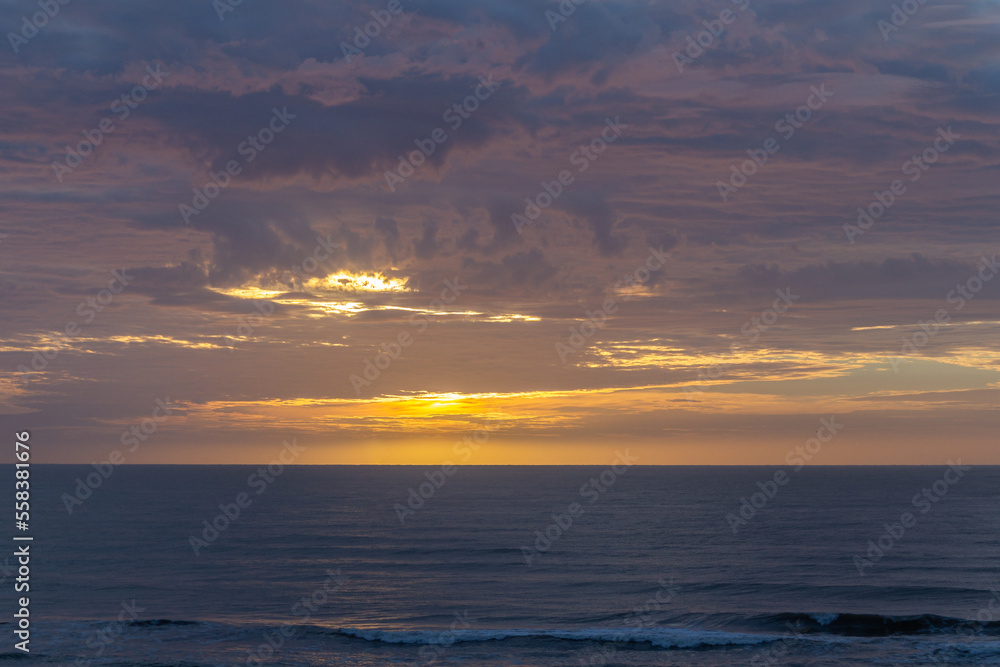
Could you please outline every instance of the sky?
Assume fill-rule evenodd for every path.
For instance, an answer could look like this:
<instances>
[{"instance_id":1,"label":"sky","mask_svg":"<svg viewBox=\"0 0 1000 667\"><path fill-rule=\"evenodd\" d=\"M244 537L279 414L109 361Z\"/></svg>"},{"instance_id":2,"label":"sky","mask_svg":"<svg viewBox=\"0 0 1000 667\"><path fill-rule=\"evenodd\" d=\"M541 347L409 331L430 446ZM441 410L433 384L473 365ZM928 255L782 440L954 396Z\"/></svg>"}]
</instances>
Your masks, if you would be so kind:
<instances>
[{"instance_id":1,"label":"sky","mask_svg":"<svg viewBox=\"0 0 1000 667\"><path fill-rule=\"evenodd\" d=\"M376 0L365 2L179 0L163 3L2 0L0 9L0 276L0 426L8 433L30 430L39 463L255 463L275 459L288 441L302 448L299 464L607 464L626 448L639 464L781 464L797 451L812 464L1000 464L997 225L1000 165L1000 6L997 2L777 1Z\"/></svg>"}]
</instances>

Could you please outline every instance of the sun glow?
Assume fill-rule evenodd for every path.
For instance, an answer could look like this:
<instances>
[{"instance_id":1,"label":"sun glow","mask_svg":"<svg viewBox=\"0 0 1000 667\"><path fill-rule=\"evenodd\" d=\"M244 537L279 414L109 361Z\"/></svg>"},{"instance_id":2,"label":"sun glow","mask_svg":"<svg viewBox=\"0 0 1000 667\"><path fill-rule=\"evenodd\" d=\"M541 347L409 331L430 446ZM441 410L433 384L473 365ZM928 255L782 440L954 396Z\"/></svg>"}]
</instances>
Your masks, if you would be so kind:
<instances>
[{"instance_id":1,"label":"sun glow","mask_svg":"<svg viewBox=\"0 0 1000 667\"><path fill-rule=\"evenodd\" d=\"M333 290L340 292L362 292L377 293L384 292L395 293L412 291L407 286L407 279L392 278L378 272L352 274L344 270L332 275L313 278L302 284L303 288L321 293ZM229 296L246 299L263 299L272 300L276 297L296 290L290 287L279 289L270 289L253 285L245 285L240 287L212 287L212 291Z\"/></svg>"},{"instance_id":2,"label":"sun glow","mask_svg":"<svg viewBox=\"0 0 1000 667\"><path fill-rule=\"evenodd\" d=\"M366 292L400 292L411 291L406 286L407 281L395 278L387 277L380 273L368 274L352 274L342 271L322 279L318 279L308 282L308 286L321 286L343 291Z\"/></svg>"},{"instance_id":3,"label":"sun glow","mask_svg":"<svg viewBox=\"0 0 1000 667\"><path fill-rule=\"evenodd\" d=\"M237 298L259 300L273 300L273 298L290 291L286 289L282 290L272 290L266 289L256 286L242 286L244 287L226 288L210 288L214 292Z\"/></svg>"}]
</instances>

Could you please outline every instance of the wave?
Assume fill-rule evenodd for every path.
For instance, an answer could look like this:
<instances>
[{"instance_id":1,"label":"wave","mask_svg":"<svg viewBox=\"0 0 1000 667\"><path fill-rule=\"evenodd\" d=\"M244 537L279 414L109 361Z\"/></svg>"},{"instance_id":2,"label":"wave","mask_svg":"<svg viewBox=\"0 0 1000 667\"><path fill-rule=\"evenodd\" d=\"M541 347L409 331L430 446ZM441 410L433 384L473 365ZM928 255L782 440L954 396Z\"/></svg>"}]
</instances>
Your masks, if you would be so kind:
<instances>
[{"instance_id":1,"label":"wave","mask_svg":"<svg viewBox=\"0 0 1000 667\"><path fill-rule=\"evenodd\" d=\"M834 637L947 636L955 637L976 635L992 637L1000 635L1000 622L983 623L932 614L902 615L785 612L759 615L723 614L683 614L670 620L671 625L643 626L611 625L577 628L467 628L451 630L418 630L292 625L298 635L335 637L377 643L440 646L463 643L477 643L526 640L618 643L638 648L642 645L664 649L703 649L761 645L779 641L810 637L815 640L834 641ZM197 626L196 635L234 632L251 636L289 626L271 623L244 625L177 619L132 620L128 625L136 629L175 628L183 632L183 626Z\"/></svg>"},{"instance_id":2,"label":"wave","mask_svg":"<svg viewBox=\"0 0 1000 667\"><path fill-rule=\"evenodd\" d=\"M128 623L129 627L149 627L172 626L183 626L200 625L198 621L162 619L152 619L150 620L135 620Z\"/></svg>"},{"instance_id":3,"label":"wave","mask_svg":"<svg viewBox=\"0 0 1000 667\"><path fill-rule=\"evenodd\" d=\"M500 641L519 638L581 642L613 642L647 644L662 648L676 648L689 649L732 646L758 645L780 640L782 636L667 627L635 628L596 627L576 629L469 629L446 631L409 630L405 631L341 628L334 630L326 630L325 634L335 634L367 641L392 644L433 645L447 645L459 643Z\"/></svg>"},{"instance_id":4,"label":"wave","mask_svg":"<svg viewBox=\"0 0 1000 667\"><path fill-rule=\"evenodd\" d=\"M347 640L361 640L375 643L441 646L463 643L480 643L522 639L547 641L596 642L630 644L636 647L643 645L667 649L698 649L702 648L761 645L787 638L778 633L738 632L688 627L656 626L647 627L605 626L554 629L550 628L512 628L436 630L403 630L371 628L334 627L302 624L274 623L233 624L222 622L173 619L134 620L126 624L135 631L173 628L190 637L188 628L201 637L205 632L219 637L232 636L252 638L290 628L299 636L324 637L338 637ZM92 626L102 627L103 622L93 621L65 621L71 633L89 632Z\"/></svg>"},{"instance_id":5,"label":"wave","mask_svg":"<svg viewBox=\"0 0 1000 667\"><path fill-rule=\"evenodd\" d=\"M843 613L800 613L789 612L755 617L750 619L759 623L761 628L767 630L783 629L788 632L799 634L825 634L847 636L874 637L901 635L935 634L1000 635L1000 622L979 622L931 614L909 615L890 615Z\"/></svg>"},{"instance_id":6,"label":"wave","mask_svg":"<svg viewBox=\"0 0 1000 667\"><path fill-rule=\"evenodd\" d=\"M733 632L720 630L661 626L651 627L606 626L565 629L519 628L438 630L390 630L374 628L337 628L313 625L292 625L297 635L335 637L353 640L361 640L375 643L441 646L463 643L480 643L522 639L577 642L597 642L642 645L666 649L695 649L761 645L787 638L777 633ZM130 622L129 626L136 628L149 628L195 626L211 632L237 632L242 635L255 636L259 633L274 631L288 625L259 624L234 626L224 623L187 620L154 619Z\"/></svg>"}]
</instances>

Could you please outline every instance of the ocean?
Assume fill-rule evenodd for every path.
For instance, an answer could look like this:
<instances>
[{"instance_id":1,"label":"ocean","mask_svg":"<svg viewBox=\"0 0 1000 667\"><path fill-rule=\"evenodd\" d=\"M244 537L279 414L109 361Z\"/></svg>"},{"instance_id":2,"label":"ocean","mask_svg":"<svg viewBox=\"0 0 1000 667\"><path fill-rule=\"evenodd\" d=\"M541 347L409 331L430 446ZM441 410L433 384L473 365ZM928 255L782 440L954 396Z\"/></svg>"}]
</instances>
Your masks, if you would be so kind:
<instances>
[{"instance_id":1,"label":"ocean","mask_svg":"<svg viewBox=\"0 0 1000 667\"><path fill-rule=\"evenodd\" d=\"M643 467L622 464L612 467L546 467L296 466L269 470L255 466L119 466L104 477L91 466L32 465L30 655L14 649L14 623L8 615L1 659L26 664L182 666L271 665L667 666L768 665L1000 665L1000 467L929 466L921 467ZM2 563L3 586L13 588L17 558L10 554Z\"/></svg>"}]
</instances>

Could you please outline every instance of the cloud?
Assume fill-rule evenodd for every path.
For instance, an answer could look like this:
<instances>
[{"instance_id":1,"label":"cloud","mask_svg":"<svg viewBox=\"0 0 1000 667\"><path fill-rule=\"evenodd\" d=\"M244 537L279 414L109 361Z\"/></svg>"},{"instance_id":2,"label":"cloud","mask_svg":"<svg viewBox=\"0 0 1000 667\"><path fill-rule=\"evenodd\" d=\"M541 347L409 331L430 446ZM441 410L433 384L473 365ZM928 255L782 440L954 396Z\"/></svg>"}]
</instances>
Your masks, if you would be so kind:
<instances>
[{"instance_id":1,"label":"cloud","mask_svg":"<svg viewBox=\"0 0 1000 667\"><path fill-rule=\"evenodd\" d=\"M615 235L613 231L618 218L604 197L596 193L591 192L582 194L570 193L561 198L556 205L573 216L584 220L589 227L593 235L593 241L601 254L605 256L612 256L620 254L628 244L628 239L621 235Z\"/></svg>"},{"instance_id":2,"label":"cloud","mask_svg":"<svg viewBox=\"0 0 1000 667\"><path fill-rule=\"evenodd\" d=\"M422 237L414 242L414 252L419 259L428 260L433 258L438 253L438 243L436 237L438 230L438 223L432 219L426 219L423 224L423 233Z\"/></svg>"},{"instance_id":3,"label":"cloud","mask_svg":"<svg viewBox=\"0 0 1000 667\"><path fill-rule=\"evenodd\" d=\"M773 289L791 286L793 291L808 300L859 299L939 299L943 301L950 290L976 275L977 265L948 259L930 259L919 253L914 253L909 257L891 257L880 261L826 262L783 271L776 265L749 264L741 267L736 275L741 285L751 288ZM984 298L998 298L1000 291L988 285L980 295Z\"/></svg>"},{"instance_id":4,"label":"cloud","mask_svg":"<svg viewBox=\"0 0 1000 667\"><path fill-rule=\"evenodd\" d=\"M140 4L123 0L69 2L19 53L0 51L4 138L0 143L0 298L3 302L0 390L5 404L53 427L50 451L96 461L121 421L147 415L152 397L165 392L189 406L173 446L212 446L231 437L233 457L245 456L241 440L273 436L268 430L426 435L437 418L415 419L408 400L420 393L504 392L529 436L602 429L621 437L733 438L742 444L740 422L784 428L804 412L864 403L872 438L886 435L877 422L949 423L941 404L989 402L982 385L1000 357L993 334L998 281L991 281L921 350L911 375L890 377L884 360L971 275L996 228L998 116L995 3L927 4L887 41L875 23L892 9L858 0L752 3L706 52L679 72L672 57L728 4L589 0L550 26L553 0L403 0L403 10L348 63L340 48L379 6L353 2L242 3L220 21L209 0ZM962 136L855 245L846 242L842 226L901 174L901 166L949 125ZM519 235L511 220L599 132L606 117L621 117L629 129ZM36 379L21 385L16 369L58 338L80 301L100 294L111 270L124 268L137 276ZM714 185L778 131L775 125L822 84L835 94L726 202ZM714 364L786 287L802 297L727 368L719 391L690 404L676 392ZM55 179L51 162L65 160L156 61L171 75L93 148L66 179ZM362 419L348 377L404 331L415 339L373 385ZM563 365L553 348L610 296L622 296L617 312ZM178 210L233 159L242 171L186 225ZM674 255L627 299L613 285L645 259L649 245ZM339 272L399 280L407 290L351 291L309 281ZM388 189L385 175L426 143L436 127L448 135L401 185ZM475 92L482 75L501 85L456 127L444 115ZM39 7L34 0L13 0L5 4L4 34ZM263 296L276 307L248 336L236 329ZM462 294L443 311L433 301L457 276ZM319 248L330 254L304 277L290 278ZM276 110L290 122L280 133L268 128ZM712 425L720 409L731 413L723 428ZM387 418L384 400L404 409ZM270 142L249 152L251 136ZM904 386L907 400L888 396Z\"/></svg>"},{"instance_id":5,"label":"cloud","mask_svg":"<svg viewBox=\"0 0 1000 667\"><path fill-rule=\"evenodd\" d=\"M536 291L542 289L557 273L556 269L538 249L520 252L505 256L498 262L481 262L468 258L463 261L462 271L471 271L473 276L470 281L481 290L488 292L517 292L524 293L527 287Z\"/></svg>"},{"instance_id":6,"label":"cloud","mask_svg":"<svg viewBox=\"0 0 1000 667\"><path fill-rule=\"evenodd\" d=\"M390 257L395 258L396 247L400 239L400 235L397 222L392 218L384 216L378 216L375 221L374 226L376 232L382 237L384 246L387 253Z\"/></svg>"},{"instance_id":7,"label":"cloud","mask_svg":"<svg viewBox=\"0 0 1000 667\"><path fill-rule=\"evenodd\" d=\"M326 104L303 94L291 93L276 85L267 91L235 95L227 92L176 90L170 95L151 99L144 111L162 125L172 141L185 147L197 161L209 161L213 170L221 170L232 159L245 167L240 181L302 176L316 180L328 176L335 178L382 177L385 170L395 169L401 156L417 150L417 141L428 141L435 129L442 129L448 136L426 160L431 168L440 168L454 150L480 147L501 134L519 95L514 85L502 83L489 99L466 118L445 115L482 85L477 77L405 73L392 79L361 78L359 96L339 104ZM261 151L254 148L253 137L267 131L275 109L289 122ZM458 120L462 125L452 130Z\"/></svg>"}]
</instances>

